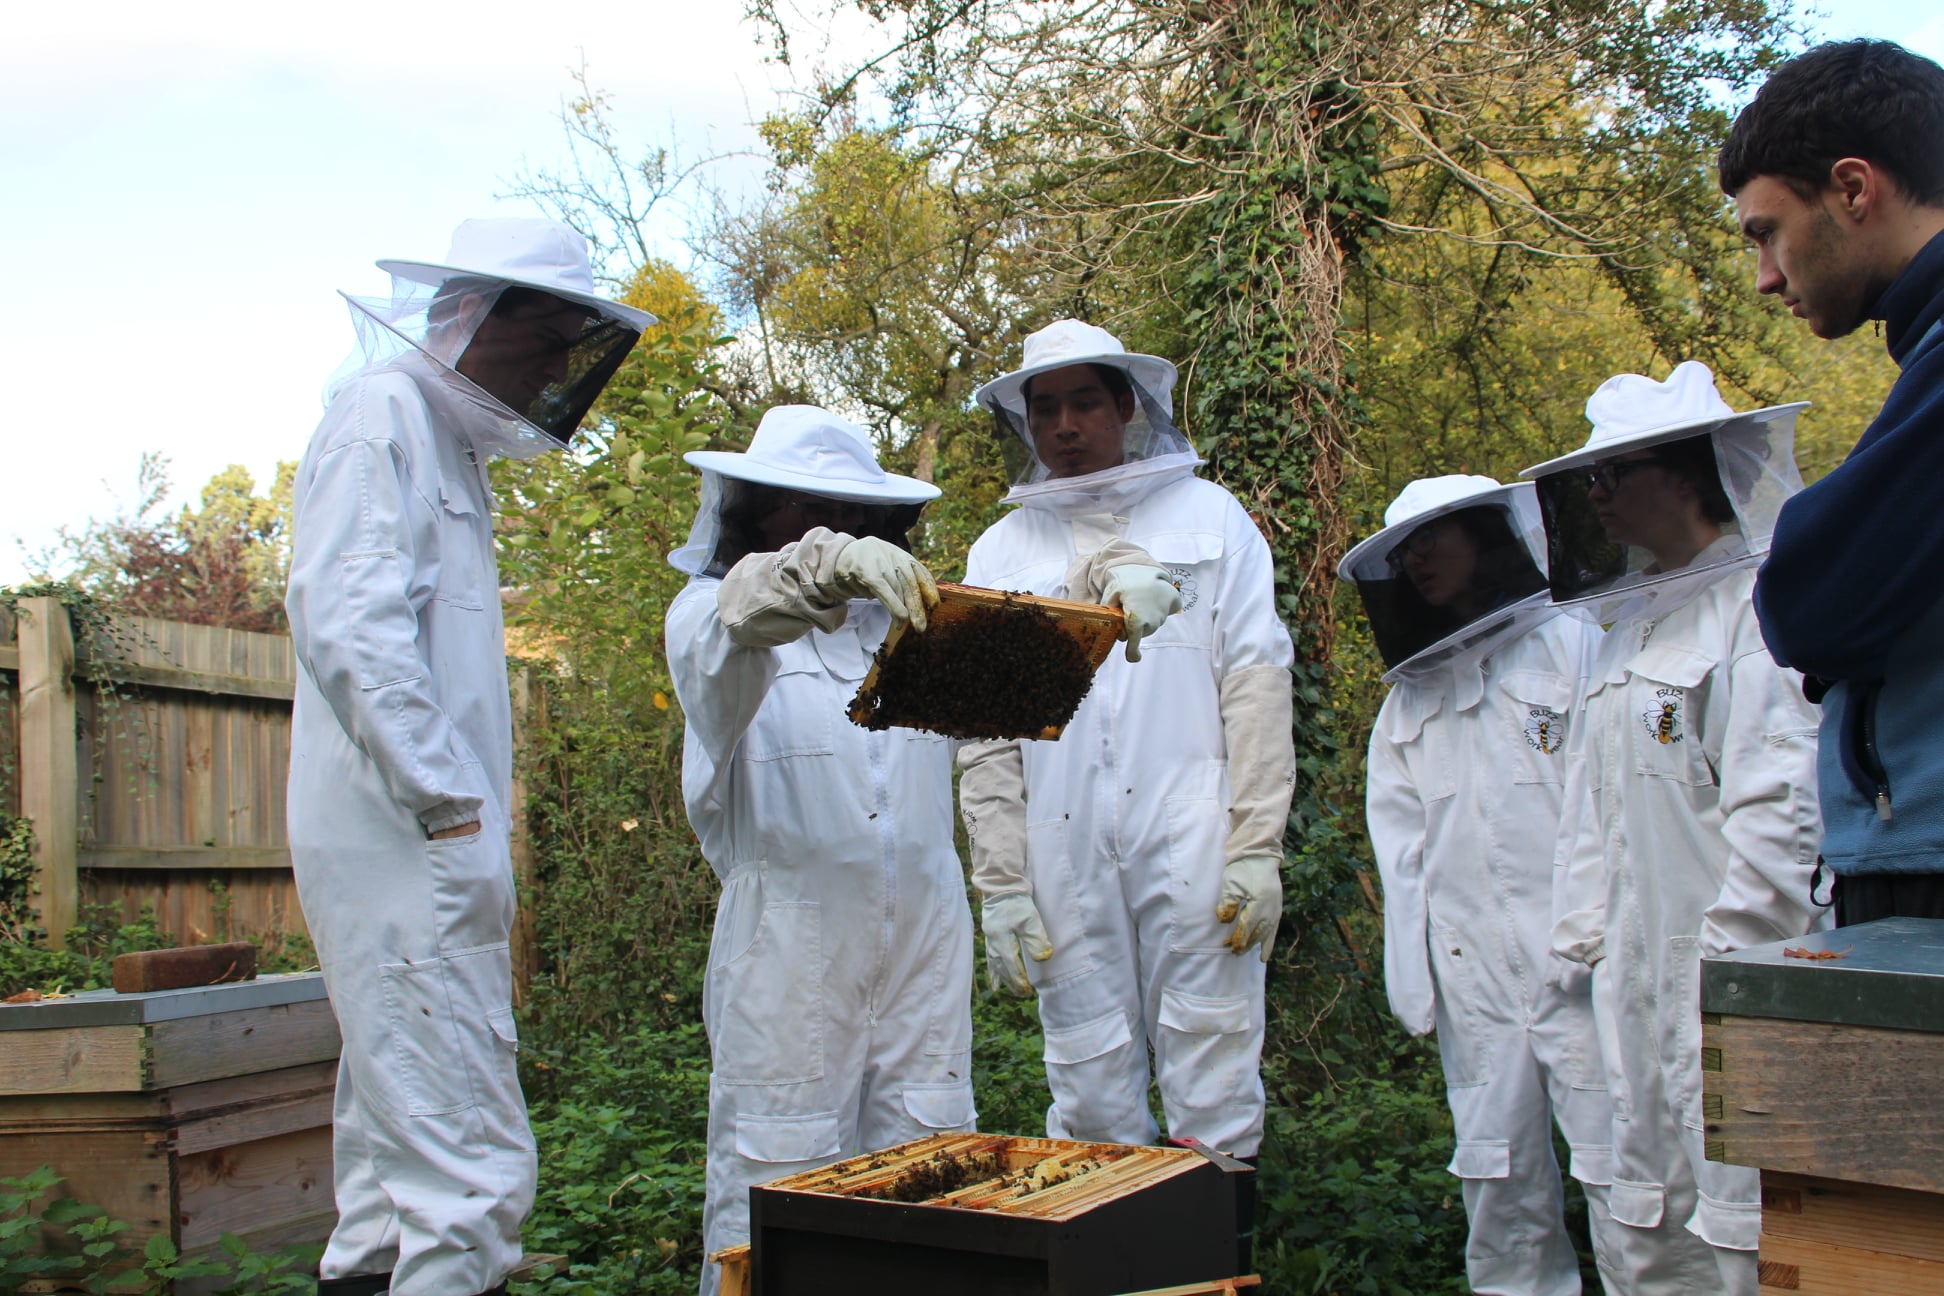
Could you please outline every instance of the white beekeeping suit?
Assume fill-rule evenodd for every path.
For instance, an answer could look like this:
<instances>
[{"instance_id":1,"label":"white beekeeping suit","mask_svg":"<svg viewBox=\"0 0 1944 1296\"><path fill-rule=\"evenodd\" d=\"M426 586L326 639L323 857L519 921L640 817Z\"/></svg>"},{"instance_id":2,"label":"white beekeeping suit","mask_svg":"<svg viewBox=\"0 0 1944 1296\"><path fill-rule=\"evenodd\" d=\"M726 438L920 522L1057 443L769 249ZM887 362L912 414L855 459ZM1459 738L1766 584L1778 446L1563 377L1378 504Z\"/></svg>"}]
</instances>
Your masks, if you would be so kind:
<instances>
[{"instance_id":1,"label":"white beekeeping suit","mask_svg":"<svg viewBox=\"0 0 1944 1296\"><path fill-rule=\"evenodd\" d=\"M747 453L693 452L686 459L703 470L702 504L689 543L670 560L693 577L666 616L667 653L686 720L682 781L688 816L722 885L705 988L705 1016L712 1052L704 1235L709 1253L748 1240L750 1186L916 1137L972 1128L970 916L951 823L951 743L934 734L899 728L874 733L851 722L845 712L897 614L922 629L931 578L902 547L905 532L936 487L880 470L864 430L813 407L787 406L768 411ZM702 1292L717 1290L719 1267L705 1264Z\"/></svg>"},{"instance_id":2,"label":"white beekeeping suit","mask_svg":"<svg viewBox=\"0 0 1944 1296\"><path fill-rule=\"evenodd\" d=\"M1009 501L1019 506L976 541L968 560L968 583L1041 595L1120 600L1139 639L1139 661L1110 655L1060 740L972 744L962 756L961 795L994 980L1039 996L1053 1136L1141 1144L1158 1137L1147 1103L1150 1047L1170 1133L1246 1158L1256 1154L1264 1120L1259 1064L1264 1024L1264 965L1281 909L1279 864L1293 781L1291 640L1275 612L1271 555L1254 522L1227 491L1192 474L1198 460L1169 419L1174 369L1166 360L1128 353L1107 332L1064 320L1027 338L1023 368L981 388L977 400L1009 421L1031 454ZM1093 458L1071 447L1092 438L1104 450Z\"/></svg>"},{"instance_id":3,"label":"white beekeeping suit","mask_svg":"<svg viewBox=\"0 0 1944 1296\"><path fill-rule=\"evenodd\" d=\"M1580 722L1569 734L1566 820L1556 861L1554 949L1590 966L1615 1111L1612 1210L1627 1293L1756 1292L1760 1222L1759 1172L1706 1160L1700 1072L1699 959L1704 955L1798 935L1823 922L1810 892L1819 839L1815 769L1817 719L1794 674L1777 668L1764 647L1750 601L1754 572L1782 500L1800 486L1790 449L1797 404L1737 415L1721 400L1706 367L1687 361L1662 384L1634 374L1611 378L1587 403L1593 431L1586 448L1534 468L1548 533L1554 597L1612 623L1592 669Z\"/></svg>"},{"instance_id":4,"label":"white beekeeping suit","mask_svg":"<svg viewBox=\"0 0 1944 1296\"><path fill-rule=\"evenodd\" d=\"M493 220L463 223L445 263L379 262L395 276L391 300L353 302L364 363L338 385L294 481L295 533L287 606L298 665L287 812L295 878L343 1039L333 1121L337 1223L321 1266L324 1293L445 1296L502 1289L535 1188L535 1154L515 1069L509 938L515 900L508 842L512 734L486 462L494 454L528 456L564 444L651 317L594 296L585 243L569 228L547 221Z\"/></svg>"},{"instance_id":5,"label":"white beekeeping suit","mask_svg":"<svg viewBox=\"0 0 1944 1296\"><path fill-rule=\"evenodd\" d=\"M1561 818L1566 736L1576 723L1574 699L1599 636L1597 628L1555 613L1547 603L1539 509L1530 485L1502 486L1490 477L1448 476L1410 483L1385 513L1386 527L1347 553L1338 572L1357 583L1392 686L1373 727L1368 753L1367 825L1384 889L1386 987L1394 1013L1414 1036L1435 1029L1458 1143L1449 1170L1459 1176L1470 1226L1466 1271L1472 1291L1523 1296L1569 1296L1582 1290L1578 1259L1568 1232L1553 1136L1555 1120L1570 1148L1570 1173L1583 1185L1597 1259L1607 1271L1613 1226L1605 1206L1611 1173L1611 1113L1586 977L1564 978L1550 947L1554 848Z\"/></svg>"}]
</instances>

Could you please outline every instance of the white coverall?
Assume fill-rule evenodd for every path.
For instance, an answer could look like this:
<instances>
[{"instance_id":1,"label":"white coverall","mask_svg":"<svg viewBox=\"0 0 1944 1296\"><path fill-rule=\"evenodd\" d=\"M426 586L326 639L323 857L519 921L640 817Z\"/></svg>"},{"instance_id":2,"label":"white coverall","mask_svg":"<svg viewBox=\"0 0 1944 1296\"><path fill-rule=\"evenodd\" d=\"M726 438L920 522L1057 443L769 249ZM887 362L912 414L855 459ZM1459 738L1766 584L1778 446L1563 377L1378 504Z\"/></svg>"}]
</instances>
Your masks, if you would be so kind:
<instances>
[{"instance_id":1,"label":"white coverall","mask_svg":"<svg viewBox=\"0 0 1944 1296\"><path fill-rule=\"evenodd\" d=\"M1235 955L1225 943L1232 929L1216 919L1225 860L1280 856L1293 780L1290 667L1294 647L1274 608L1272 558L1254 523L1228 491L1183 474L1127 505L1126 516L1069 518L1029 503L1000 520L975 543L968 559L968 584L1062 597L1070 563L1117 538L1138 546L1175 577L1184 607L1142 643L1140 662L1111 653L1060 740L985 745L966 765L960 800L973 842L975 879L989 896L981 855L1023 870L1055 952L1026 968L1038 995L1051 1104L1046 1129L1052 1137L1143 1145L1158 1137L1148 1104L1150 1043L1170 1133L1240 1157L1257 1154L1265 1105L1259 1070L1264 1027L1264 964L1254 950Z\"/></svg>"},{"instance_id":2,"label":"white coverall","mask_svg":"<svg viewBox=\"0 0 1944 1296\"><path fill-rule=\"evenodd\" d=\"M900 728L874 733L851 722L845 712L891 624L883 605L829 592L837 555L851 538L816 528L778 554L751 554L719 581L698 575L678 596L666 616L668 656L687 723L682 776L686 807L706 857L723 882L705 986L705 1018L712 1049L704 1235L707 1252L749 1240L749 1188L859 1152L974 1125L971 1063L972 923L952 832L951 743L938 735ZM702 1291L716 1290L719 1266L706 1264Z\"/></svg>"},{"instance_id":3,"label":"white coverall","mask_svg":"<svg viewBox=\"0 0 1944 1296\"><path fill-rule=\"evenodd\" d=\"M487 472L468 444L477 409L432 380L392 368L356 377L337 395L314 436L295 479L295 539L287 604L298 665L287 814L296 883L343 1040L333 1118L338 1221L322 1264L326 1277L391 1271L397 1296L453 1296L494 1286L521 1255L519 1228L533 1201L537 1161L516 1072L509 938L515 901L508 840L512 758L509 702ZM479 833L433 842L428 833L477 820Z\"/></svg>"},{"instance_id":4,"label":"white coverall","mask_svg":"<svg viewBox=\"0 0 1944 1296\"><path fill-rule=\"evenodd\" d=\"M1384 890L1386 986L1393 1011L1410 1034L1435 1030L1458 1142L1449 1170L1460 1178L1470 1227L1466 1261L1471 1290L1513 1296L1568 1296L1581 1290L1578 1260L1567 1231L1552 1131L1555 1118L1571 1149L1570 1173L1583 1184L1597 1256L1605 1269L1613 1226L1605 1206L1611 1174L1611 1110L1586 976L1567 979L1551 950L1553 859L1561 810L1567 731L1576 724L1574 700L1598 639L1598 631L1576 618L1555 616L1483 658L1433 667L1395 684L1379 712L1368 747L1367 822Z\"/></svg>"},{"instance_id":5,"label":"white coverall","mask_svg":"<svg viewBox=\"0 0 1944 1296\"><path fill-rule=\"evenodd\" d=\"M1700 1067L1699 961L1702 956L1800 935L1824 921L1809 897L1820 837L1816 776L1817 717L1793 674L1775 666L1760 635L1750 599L1755 572L1746 566L1726 572L1682 605L1621 622L1610 629L1589 680L1583 720L1569 733L1567 806L1556 864L1554 950L1594 967L1594 994L1615 1110L1613 1182L1609 1199L1627 1292L1672 1296L1703 1292L1755 1296L1760 1228L1759 1171L1705 1159Z\"/></svg>"}]
</instances>

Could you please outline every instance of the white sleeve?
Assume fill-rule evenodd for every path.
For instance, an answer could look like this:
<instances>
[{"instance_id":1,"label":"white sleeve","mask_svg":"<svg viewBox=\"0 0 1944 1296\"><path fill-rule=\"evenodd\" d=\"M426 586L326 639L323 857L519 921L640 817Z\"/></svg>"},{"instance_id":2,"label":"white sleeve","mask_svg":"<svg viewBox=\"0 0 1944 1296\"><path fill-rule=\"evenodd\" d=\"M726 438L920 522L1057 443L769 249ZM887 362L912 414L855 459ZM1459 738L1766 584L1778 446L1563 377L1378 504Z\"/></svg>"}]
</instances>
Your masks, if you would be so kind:
<instances>
[{"instance_id":1,"label":"white sleeve","mask_svg":"<svg viewBox=\"0 0 1944 1296\"><path fill-rule=\"evenodd\" d=\"M1384 711L1380 711L1369 745L1367 764L1366 821L1383 889L1384 949L1386 988L1391 1009L1409 1034L1423 1035L1435 1025L1435 990L1428 950L1428 904L1422 871L1427 825L1422 799L1394 743L1385 737Z\"/></svg>"},{"instance_id":2,"label":"white sleeve","mask_svg":"<svg viewBox=\"0 0 1944 1296\"><path fill-rule=\"evenodd\" d=\"M1802 935L1822 916L1810 897L1813 870L1821 842L1816 770L1818 717L1798 687L1798 676L1775 665L1765 648L1756 648L1730 663L1726 672L1727 698L1723 707L1711 696L1709 712L1725 711L1719 750L1708 754L1717 771L1729 860L1721 892L1704 916L1700 937L1705 956Z\"/></svg>"},{"instance_id":3,"label":"white sleeve","mask_svg":"<svg viewBox=\"0 0 1944 1296\"><path fill-rule=\"evenodd\" d=\"M286 602L295 655L352 742L372 762L393 799L416 814L428 833L480 819L487 781L478 760L450 722L418 640L418 614L410 597L419 558L407 506L415 491L402 445L392 440L363 437L327 449L315 458L310 476L301 483ZM354 404L341 412L373 430L426 423L425 407L412 394L364 383L341 398ZM482 682L448 681L465 688Z\"/></svg>"},{"instance_id":4,"label":"white sleeve","mask_svg":"<svg viewBox=\"0 0 1944 1296\"><path fill-rule=\"evenodd\" d=\"M678 594L665 617L665 644L675 689L687 725L684 764L705 763L706 800L729 768L732 754L766 699L777 672L775 651L738 643L723 619L718 602L722 581L697 576Z\"/></svg>"}]
</instances>

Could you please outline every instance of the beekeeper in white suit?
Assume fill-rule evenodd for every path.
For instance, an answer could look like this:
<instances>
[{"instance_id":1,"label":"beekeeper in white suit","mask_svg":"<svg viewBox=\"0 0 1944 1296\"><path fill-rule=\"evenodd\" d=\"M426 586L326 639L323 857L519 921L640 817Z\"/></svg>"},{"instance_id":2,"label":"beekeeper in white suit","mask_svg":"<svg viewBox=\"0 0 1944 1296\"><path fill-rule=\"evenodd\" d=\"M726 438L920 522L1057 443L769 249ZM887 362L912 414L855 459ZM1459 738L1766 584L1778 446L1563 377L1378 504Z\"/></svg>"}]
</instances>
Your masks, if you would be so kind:
<instances>
[{"instance_id":1,"label":"beekeeper in white suit","mask_svg":"<svg viewBox=\"0 0 1944 1296\"><path fill-rule=\"evenodd\" d=\"M1580 721L1568 731L1566 809L1556 867L1554 950L1594 968L1594 998L1615 1110L1612 1211L1625 1292L1755 1294L1761 1206L1757 1171L1705 1159L1700 1068L1699 960L1702 956L1800 935L1825 921L1810 893L1820 837L1816 776L1816 717L1794 673L1777 668L1764 646L1750 601L1755 572L1782 502L1801 487L1791 448L1797 404L1738 414L1722 400L1705 365L1686 361L1662 383L1632 373L1609 379L1586 403L1592 434L1583 449L1533 467L1548 536L1553 597L1610 627L1594 664Z\"/></svg>"},{"instance_id":2,"label":"beekeeper in white suit","mask_svg":"<svg viewBox=\"0 0 1944 1296\"><path fill-rule=\"evenodd\" d=\"M973 585L1114 603L1126 612L1128 650L1109 657L1059 741L983 742L963 749L961 794L993 983L1038 996L1051 1101L1049 1136L1140 1144L1159 1135L1148 1106L1150 1046L1170 1133L1246 1159L1258 1151L1265 1105L1258 1067L1264 1027L1264 970L1280 916L1282 844L1293 785L1291 641L1275 610L1271 553L1252 520L1229 492L1194 475L1199 459L1171 420L1175 366L1157 357L1130 353L1107 331L1066 319L1027 337L1021 368L981 387L975 398L1017 434L1022 468L1006 501L1017 507L973 544L966 579Z\"/></svg>"},{"instance_id":3,"label":"beekeeper in white suit","mask_svg":"<svg viewBox=\"0 0 1944 1296\"><path fill-rule=\"evenodd\" d=\"M705 986L705 1017L712 1050L703 1241L710 1252L748 1240L750 1186L914 1137L972 1129L970 914L951 827L951 743L934 734L899 728L874 733L851 722L845 711L896 618L922 631L938 595L929 572L905 549L905 534L937 487L881 470L864 430L814 406L782 406L766 413L746 453L692 452L685 458L702 471L701 503L689 541L670 561L692 577L666 615L667 653L686 720L682 781L688 816L722 885ZM717 1289L719 1268L705 1264L702 1292Z\"/></svg>"},{"instance_id":4,"label":"beekeeper in white suit","mask_svg":"<svg viewBox=\"0 0 1944 1296\"><path fill-rule=\"evenodd\" d=\"M1555 1120L1570 1149L1570 1172L1584 1188L1596 1256L1611 1286L1611 1116L1587 978L1551 953L1553 857L1561 819L1566 743L1599 629L1551 607L1544 572L1544 537L1533 487L1458 474L1411 482L1385 512L1385 527L1346 554L1338 573L1356 583L1392 687L1374 724L1367 755L1367 825L1383 885L1386 987L1394 1014L1413 1036L1435 1030L1457 1139L1450 1170L1459 1177L1470 1226L1465 1262L1472 1291L1523 1296L1569 1296L1581 1290L1579 1263L1567 1226L1553 1132Z\"/></svg>"},{"instance_id":5,"label":"beekeeper in white suit","mask_svg":"<svg viewBox=\"0 0 1944 1296\"><path fill-rule=\"evenodd\" d=\"M565 225L539 220L471 220L459 227L444 263L380 261L394 279L389 300L350 299L363 363L337 386L294 481L295 536L286 604L298 666L287 806L296 884L343 1039L335 1102L334 1167L339 1218L321 1263L324 1293L441 1296L502 1290L535 1189L535 1153L515 1068L509 937L515 901L508 842L512 736L487 465L493 455L523 458L562 446L652 317L595 295L585 241Z\"/></svg>"}]
</instances>

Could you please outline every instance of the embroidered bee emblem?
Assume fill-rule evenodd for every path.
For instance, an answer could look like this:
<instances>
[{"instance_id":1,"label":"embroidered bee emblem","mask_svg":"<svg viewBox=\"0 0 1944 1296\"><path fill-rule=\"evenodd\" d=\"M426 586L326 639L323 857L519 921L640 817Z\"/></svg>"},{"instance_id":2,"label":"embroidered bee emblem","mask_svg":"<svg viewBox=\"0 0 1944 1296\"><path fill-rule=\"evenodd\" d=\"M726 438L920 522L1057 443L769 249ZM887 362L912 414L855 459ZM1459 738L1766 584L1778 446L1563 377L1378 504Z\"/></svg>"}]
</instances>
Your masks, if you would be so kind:
<instances>
[{"instance_id":1,"label":"embroidered bee emblem","mask_svg":"<svg viewBox=\"0 0 1944 1296\"><path fill-rule=\"evenodd\" d=\"M1524 725L1524 734L1529 745L1543 754L1550 755L1557 753L1563 746L1565 738L1565 719L1559 712L1546 707L1532 707L1528 712Z\"/></svg>"},{"instance_id":2,"label":"embroidered bee emblem","mask_svg":"<svg viewBox=\"0 0 1944 1296\"><path fill-rule=\"evenodd\" d=\"M1198 600L1197 582L1193 579L1190 569L1185 567L1175 567L1167 569L1171 579L1182 600L1182 612L1192 608Z\"/></svg>"},{"instance_id":3,"label":"embroidered bee emblem","mask_svg":"<svg viewBox=\"0 0 1944 1296\"><path fill-rule=\"evenodd\" d=\"M1680 742L1684 736L1681 726L1681 709L1684 698L1682 690L1670 688L1655 690L1656 705L1641 716L1642 722L1651 738L1659 744L1668 745Z\"/></svg>"}]
</instances>

